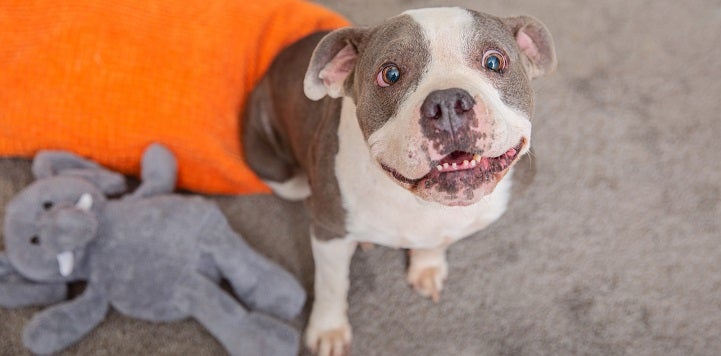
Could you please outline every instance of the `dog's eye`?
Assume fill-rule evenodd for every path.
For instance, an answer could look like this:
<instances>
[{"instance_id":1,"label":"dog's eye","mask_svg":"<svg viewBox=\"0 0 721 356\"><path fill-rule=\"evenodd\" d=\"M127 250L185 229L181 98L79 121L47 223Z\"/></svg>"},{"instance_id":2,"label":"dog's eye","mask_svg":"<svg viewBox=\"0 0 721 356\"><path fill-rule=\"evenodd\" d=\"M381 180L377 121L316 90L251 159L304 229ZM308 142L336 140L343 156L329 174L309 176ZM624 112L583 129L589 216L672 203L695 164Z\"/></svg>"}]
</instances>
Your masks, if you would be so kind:
<instances>
[{"instance_id":1,"label":"dog's eye","mask_svg":"<svg viewBox=\"0 0 721 356\"><path fill-rule=\"evenodd\" d=\"M382 87L387 87L397 82L400 78L401 74L399 69L396 65L390 64L383 67L377 76L377 84Z\"/></svg>"},{"instance_id":2,"label":"dog's eye","mask_svg":"<svg viewBox=\"0 0 721 356\"><path fill-rule=\"evenodd\" d=\"M40 243L40 239L37 235L30 237L30 243L33 245L39 245Z\"/></svg>"},{"instance_id":3,"label":"dog's eye","mask_svg":"<svg viewBox=\"0 0 721 356\"><path fill-rule=\"evenodd\" d=\"M50 210L54 206L53 202L49 201L45 201L44 203L43 201L43 209L46 210Z\"/></svg>"},{"instance_id":4,"label":"dog's eye","mask_svg":"<svg viewBox=\"0 0 721 356\"><path fill-rule=\"evenodd\" d=\"M496 50L489 50L484 53L482 61L484 67L489 70L499 73L502 73L506 66L506 62L505 58L503 54Z\"/></svg>"}]
</instances>

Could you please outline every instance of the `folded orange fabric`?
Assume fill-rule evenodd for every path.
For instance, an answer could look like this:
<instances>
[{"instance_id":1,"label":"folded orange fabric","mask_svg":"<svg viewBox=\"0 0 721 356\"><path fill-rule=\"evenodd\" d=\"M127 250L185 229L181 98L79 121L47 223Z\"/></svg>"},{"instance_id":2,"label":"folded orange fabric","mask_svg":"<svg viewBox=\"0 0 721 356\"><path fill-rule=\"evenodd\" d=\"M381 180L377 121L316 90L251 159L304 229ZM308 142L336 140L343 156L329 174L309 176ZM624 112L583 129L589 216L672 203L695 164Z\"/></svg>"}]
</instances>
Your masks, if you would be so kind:
<instances>
[{"instance_id":1,"label":"folded orange fabric","mask_svg":"<svg viewBox=\"0 0 721 356\"><path fill-rule=\"evenodd\" d=\"M269 192L267 188L243 162L239 134L238 117L249 93L265 72L273 59L284 47L312 32L337 28L349 24L344 18L320 6L298 0L265 0L261 1L227 0L77 0L73 1L3 0L0 4L0 155L31 157L40 149L66 149L92 159L112 169L129 174L137 174L142 151L152 142L164 143L175 153L179 162L179 186L199 192L227 194Z\"/></svg>"}]
</instances>

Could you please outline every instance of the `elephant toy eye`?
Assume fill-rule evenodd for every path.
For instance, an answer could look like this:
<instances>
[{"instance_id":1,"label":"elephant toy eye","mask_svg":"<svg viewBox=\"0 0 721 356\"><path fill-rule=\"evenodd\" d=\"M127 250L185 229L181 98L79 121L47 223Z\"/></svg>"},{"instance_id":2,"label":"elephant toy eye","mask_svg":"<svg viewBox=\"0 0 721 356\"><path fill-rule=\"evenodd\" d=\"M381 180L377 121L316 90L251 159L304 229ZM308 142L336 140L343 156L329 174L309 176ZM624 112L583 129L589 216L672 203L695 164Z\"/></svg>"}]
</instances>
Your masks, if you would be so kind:
<instances>
[{"instance_id":1,"label":"elephant toy eye","mask_svg":"<svg viewBox=\"0 0 721 356\"><path fill-rule=\"evenodd\" d=\"M43 209L46 210L50 210L54 206L53 202L49 201L45 201L43 204Z\"/></svg>"},{"instance_id":2,"label":"elephant toy eye","mask_svg":"<svg viewBox=\"0 0 721 356\"><path fill-rule=\"evenodd\" d=\"M40 243L40 239L37 235L30 237L30 243L34 245L39 245Z\"/></svg>"}]
</instances>

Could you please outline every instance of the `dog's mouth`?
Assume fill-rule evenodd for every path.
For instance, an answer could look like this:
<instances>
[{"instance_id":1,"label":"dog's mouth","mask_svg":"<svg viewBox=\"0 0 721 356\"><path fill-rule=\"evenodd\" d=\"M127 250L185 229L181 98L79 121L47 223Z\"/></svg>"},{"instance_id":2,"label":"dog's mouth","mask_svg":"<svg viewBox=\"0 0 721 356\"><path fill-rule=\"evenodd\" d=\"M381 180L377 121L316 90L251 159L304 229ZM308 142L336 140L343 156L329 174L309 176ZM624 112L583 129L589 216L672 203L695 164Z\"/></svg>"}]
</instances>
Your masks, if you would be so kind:
<instances>
[{"instance_id":1,"label":"dog's mouth","mask_svg":"<svg viewBox=\"0 0 721 356\"><path fill-rule=\"evenodd\" d=\"M457 196L460 191L472 191L485 186L488 194L493 190L495 184L503 178L509 169L518 158L527 140L522 138L517 145L506 150L503 154L495 157L485 157L479 153L463 151L455 151L447 155L440 160L433 163L433 169L421 178L415 179L408 178L382 163L382 168L400 183L413 191L434 189L439 191ZM469 192L465 194L469 199L476 195Z\"/></svg>"}]
</instances>

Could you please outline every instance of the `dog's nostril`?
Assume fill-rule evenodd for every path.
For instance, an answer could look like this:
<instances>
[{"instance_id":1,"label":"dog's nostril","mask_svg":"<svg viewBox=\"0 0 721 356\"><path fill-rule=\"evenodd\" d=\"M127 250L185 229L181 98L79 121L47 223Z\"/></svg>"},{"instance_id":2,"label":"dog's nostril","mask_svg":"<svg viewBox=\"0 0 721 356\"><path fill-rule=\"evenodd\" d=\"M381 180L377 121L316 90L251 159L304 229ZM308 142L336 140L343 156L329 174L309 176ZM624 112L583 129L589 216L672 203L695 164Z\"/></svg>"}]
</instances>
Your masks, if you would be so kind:
<instances>
[{"instance_id":1,"label":"dog's nostril","mask_svg":"<svg viewBox=\"0 0 721 356\"><path fill-rule=\"evenodd\" d=\"M461 95L458 99L456 107L458 111L466 112L470 111L473 107L475 105L475 101L466 93L463 93L466 95Z\"/></svg>"},{"instance_id":2,"label":"dog's nostril","mask_svg":"<svg viewBox=\"0 0 721 356\"><path fill-rule=\"evenodd\" d=\"M469 111L471 107L468 106L466 102L462 100L458 100L454 108L457 114L462 114Z\"/></svg>"},{"instance_id":3,"label":"dog's nostril","mask_svg":"<svg viewBox=\"0 0 721 356\"><path fill-rule=\"evenodd\" d=\"M441 109L439 105L437 104L431 104L429 105L425 103L424 104L421 108L421 113L423 117L430 118L434 118L436 119L440 118L441 114Z\"/></svg>"},{"instance_id":4,"label":"dog's nostril","mask_svg":"<svg viewBox=\"0 0 721 356\"><path fill-rule=\"evenodd\" d=\"M421 107L421 113L424 118L433 119L440 119L445 116L451 114L461 115L470 111L476 103L467 91L457 88L450 88L452 89L439 90L429 93Z\"/></svg>"}]
</instances>

